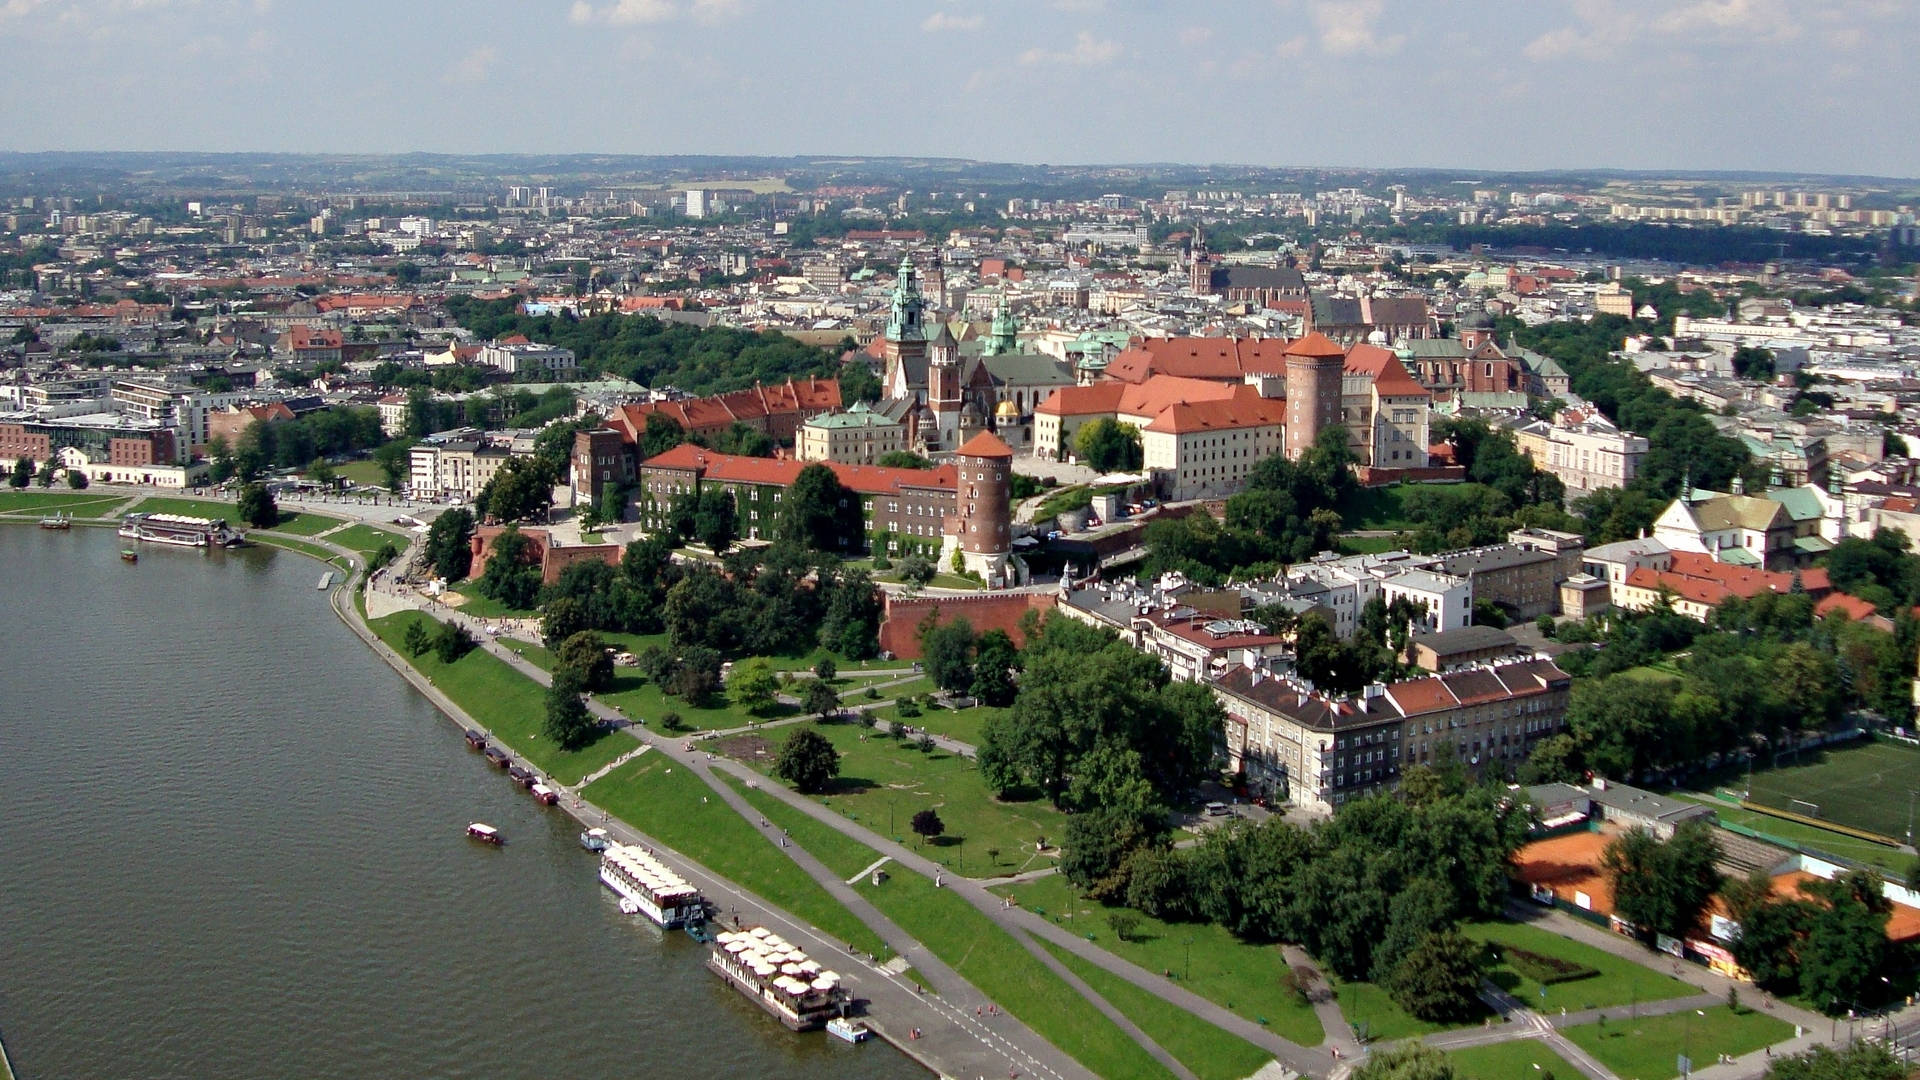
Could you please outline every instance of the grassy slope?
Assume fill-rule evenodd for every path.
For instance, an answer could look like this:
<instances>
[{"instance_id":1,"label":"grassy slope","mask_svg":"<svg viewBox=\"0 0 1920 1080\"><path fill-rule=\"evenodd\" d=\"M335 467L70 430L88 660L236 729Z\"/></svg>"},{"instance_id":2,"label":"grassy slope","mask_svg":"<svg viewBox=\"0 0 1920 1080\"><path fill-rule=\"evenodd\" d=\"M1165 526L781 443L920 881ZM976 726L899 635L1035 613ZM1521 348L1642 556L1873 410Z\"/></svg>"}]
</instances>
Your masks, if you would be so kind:
<instances>
[{"instance_id":1,"label":"grassy slope","mask_svg":"<svg viewBox=\"0 0 1920 1080\"><path fill-rule=\"evenodd\" d=\"M408 611L373 620L369 624L385 643L399 653L453 701L491 731L514 752L569 786L633 748L631 738L611 732L579 751L565 751L554 745L541 732L545 716L544 689L478 647L451 665L443 664L432 651L410 657L403 643L407 624L421 621L432 631L435 622L423 613Z\"/></svg>"},{"instance_id":2,"label":"grassy slope","mask_svg":"<svg viewBox=\"0 0 1920 1080\"><path fill-rule=\"evenodd\" d=\"M105 516L127 500L130 496L116 493L60 492L33 490L0 490L0 513L18 513L59 511L77 517L98 517Z\"/></svg>"},{"instance_id":3,"label":"grassy slope","mask_svg":"<svg viewBox=\"0 0 1920 1080\"><path fill-rule=\"evenodd\" d=\"M1725 1005L1705 1009L1700 1016L1693 1010L1630 1021L1624 1016L1564 1030L1563 1034L1620 1076L1648 1080L1665 1080L1678 1075L1677 1056L1688 1052L1698 1067L1711 1064L1719 1053L1743 1055L1792 1037L1792 1025L1761 1013L1745 1010L1736 1015Z\"/></svg>"},{"instance_id":4,"label":"grassy slope","mask_svg":"<svg viewBox=\"0 0 1920 1080\"><path fill-rule=\"evenodd\" d=\"M1024 907L1078 933L1092 937L1097 945L1147 970L1169 972L1193 992L1253 1022L1265 1023L1281 1036L1304 1046L1322 1042L1323 1031L1312 1008L1284 989L1280 981L1287 969L1278 947L1242 942L1220 926L1200 923L1168 923L1135 913L1141 923L1129 941L1120 941L1105 923L1107 908L1080 897L1071 884L1057 874L1025 884L997 888L995 892L1017 898Z\"/></svg>"},{"instance_id":5,"label":"grassy slope","mask_svg":"<svg viewBox=\"0 0 1920 1080\"><path fill-rule=\"evenodd\" d=\"M1491 971L1491 978L1526 1004L1544 1011L1578 1011L1590 1008L1606 1008L1695 995L1697 988L1632 962L1534 926L1503 922L1471 924L1462 929L1468 936L1497 945L1510 945L1593 968L1599 975L1546 986L1544 999L1541 985L1503 964Z\"/></svg>"},{"instance_id":6,"label":"grassy slope","mask_svg":"<svg viewBox=\"0 0 1920 1080\"><path fill-rule=\"evenodd\" d=\"M1240 1080L1253 1074L1272 1060L1272 1056L1259 1047L1149 993L1059 947L1043 942L1043 947L1123 1015L1202 1080Z\"/></svg>"},{"instance_id":7,"label":"grassy slope","mask_svg":"<svg viewBox=\"0 0 1920 1080\"><path fill-rule=\"evenodd\" d=\"M746 820L723 802L698 777L659 754L648 754L617 769L587 789L592 800L619 818L814 927L827 936L883 958L891 956L884 943ZM715 898L724 915L725 897Z\"/></svg>"},{"instance_id":8,"label":"grassy slope","mask_svg":"<svg viewBox=\"0 0 1920 1080\"><path fill-rule=\"evenodd\" d=\"M1446 1055L1462 1080L1512 1080L1551 1073L1558 1080L1579 1080L1581 1072L1538 1040L1521 1039L1454 1051Z\"/></svg>"}]
</instances>

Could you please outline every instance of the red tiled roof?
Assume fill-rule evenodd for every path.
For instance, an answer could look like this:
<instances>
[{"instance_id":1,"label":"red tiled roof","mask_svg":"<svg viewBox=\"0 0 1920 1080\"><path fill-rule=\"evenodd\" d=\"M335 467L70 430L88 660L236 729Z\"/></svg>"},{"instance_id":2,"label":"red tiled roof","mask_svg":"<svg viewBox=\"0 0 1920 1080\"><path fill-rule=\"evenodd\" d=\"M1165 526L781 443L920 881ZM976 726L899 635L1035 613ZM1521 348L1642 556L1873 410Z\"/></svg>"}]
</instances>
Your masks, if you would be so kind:
<instances>
[{"instance_id":1,"label":"red tiled roof","mask_svg":"<svg viewBox=\"0 0 1920 1080\"><path fill-rule=\"evenodd\" d=\"M1350 374L1370 376L1376 389L1383 396L1430 397L1430 392L1411 377L1392 350L1369 344L1356 344L1347 354L1344 370Z\"/></svg>"},{"instance_id":2,"label":"red tiled roof","mask_svg":"<svg viewBox=\"0 0 1920 1080\"><path fill-rule=\"evenodd\" d=\"M1873 604L1863 599L1835 591L1815 605L1814 612L1815 616L1824 616L1837 612L1843 613L1849 620L1860 621L1875 615L1877 609Z\"/></svg>"},{"instance_id":3,"label":"red tiled roof","mask_svg":"<svg viewBox=\"0 0 1920 1080\"><path fill-rule=\"evenodd\" d=\"M957 490L957 469L951 465L942 465L929 470L909 469L827 462L804 462L788 459L773 459L716 453L690 443L684 443L640 463L642 468L667 468L697 472L706 480L724 483L742 483L785 487L791 485L803 469L812 464L821 464L832 470L845 488L864 494L898 494L903 487Z\"/></svg>"},{"instance_id":4,"label":"red tiled roof","mask_svg":"<svg viewBox=\"0 0 1920 1080\"><path fill-rule=\"evenodd\" d=\"M1010 459L1015 455L1010 446L992 432L982 430L957 449L956 454L963 457L998 458Z\"/></svg>"},{"instance_id":5,"label":"red tiled roof","mask_svg":"<svg viewBox=\"0 0 1920 1080\"><path fill-rule=\"evenodd\" d=\"M1283 425L1285 421L1285 400L1263 398L1252 386L1241 386L1231 398L1216 400L1174 404L1162 411L1144 430L1178 434L1206 431Z\"/></svg>"},{"instance_id":6,"label":"red tiled roof","mask_svg":"<svg viewBox=\"0 0 1920 1080\"><path fill-rule=\"evenodd\" d=\"M1287 356L1297 356L1311 358L1341 357L1345 355L1346 350L1318 331L1314 331L1288 345L1284 351Z\"/></svg>"},{"instance_id":7,"label":"red tiled roof","mask_svg":"<svg viewBox=\"0 0 1920 1080\"><path fill-rule=\"evenodd\" d=\"M1106 370L1107 378L1137 383L1157 375L1232 382L1239 383L1248 374L1281 374L1284 370L1284 340L1276 338L1179 337L1141 339L1115 357Z\"/></svg>"}]
</instances>

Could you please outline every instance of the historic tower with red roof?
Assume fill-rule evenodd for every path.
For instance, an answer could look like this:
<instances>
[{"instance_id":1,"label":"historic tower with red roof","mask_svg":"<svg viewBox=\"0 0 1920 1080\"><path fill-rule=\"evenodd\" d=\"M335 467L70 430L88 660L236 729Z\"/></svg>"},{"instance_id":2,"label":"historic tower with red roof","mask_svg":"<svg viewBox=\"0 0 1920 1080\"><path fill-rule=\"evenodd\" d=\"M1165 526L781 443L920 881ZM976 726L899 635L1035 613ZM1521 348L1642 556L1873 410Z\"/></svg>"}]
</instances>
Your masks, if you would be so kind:
<instances>
[{"instance_id":1,"label":"historic tower with red roof","mask_svg":"<svg viewBox=\"0 0 1920 1080\"><path fill-rule=\"evenodd\" d=\"M1321 432L1339 423L1345 350L1320 332L1313 332L1292 343L1284 350L1287 405L1285 447L1287 458L1296 460L1313 445Z\"/></svg>"},{"instance_id":2,"label":"historic tower with red roof","mask_svg":"<svg viewBox=\"0 0 1920 1080\"><path fill-rule=\"evenodd\" d=\"M1011 564L1011 482L1013 450L992 432L981 431L959 447L953 461L958 470L955 513L946 525L947 551L943 551L944 558L951 559L950 551L958 551L964 569L977 573L991 586L1017 585L1018 567Z\"/></svg>"},{"instance_id":3,"label":"historic tower with red roof","mask_svg":"<svg viewBox=\"0 0 1920 1080\"><path fill-rule=\"evenodd\" d=\"M928 404L933 417L935 430L928 434L927 444L929 449L937 450L954 448L959 445L963 395L958 343L945 323L941 323L935 337L927 345Z\"/></svg>"}]
</instances>

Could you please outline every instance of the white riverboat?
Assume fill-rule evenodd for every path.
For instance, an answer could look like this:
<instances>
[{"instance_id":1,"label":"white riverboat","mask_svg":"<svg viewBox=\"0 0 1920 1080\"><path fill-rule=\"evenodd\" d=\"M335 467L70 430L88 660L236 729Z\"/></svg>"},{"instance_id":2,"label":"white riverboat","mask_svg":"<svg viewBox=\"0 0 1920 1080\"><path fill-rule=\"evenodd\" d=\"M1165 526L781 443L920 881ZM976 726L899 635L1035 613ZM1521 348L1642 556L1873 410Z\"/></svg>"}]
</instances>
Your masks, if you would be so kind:
<instances>
[{"instance_id":1,"label":"white riverboat","mask_svg":"<svg viewBox=\"0 0 1920 1080\"><path fill-rule=\"evenodd\" d=\"M823 1027L832 1019L846 1017L852 1002L837 973L827 970L796 947L763 926L737 932L722 932L715 936L709 956L709 967L735 988L753 1000L791 1030L804 1031Z\"/></svg>"},{"instance_id":2,"label":"white riverboat","mask_svg":"<svg viewBox=\"0 0 1920 1080\"><path fill-rule=\"evenodd\" d=\"M672 929L704 920L706 913L705 900L697 889L643 849L611 842L602 853L600 880L662 928Z\"/></svg>"},{"instance_id":3,"label":"white riverboat","mask_svg":"<svg viewBox=\"0 0 1920 1080\"><path fill-rule=\"evenodd\" d=\"M245 539L244 533L229 526L225 520L161 513L131 513L126 515L118 532L121 537L140 541L198 548L239 546Z\"/></svg>"}]
</instances>

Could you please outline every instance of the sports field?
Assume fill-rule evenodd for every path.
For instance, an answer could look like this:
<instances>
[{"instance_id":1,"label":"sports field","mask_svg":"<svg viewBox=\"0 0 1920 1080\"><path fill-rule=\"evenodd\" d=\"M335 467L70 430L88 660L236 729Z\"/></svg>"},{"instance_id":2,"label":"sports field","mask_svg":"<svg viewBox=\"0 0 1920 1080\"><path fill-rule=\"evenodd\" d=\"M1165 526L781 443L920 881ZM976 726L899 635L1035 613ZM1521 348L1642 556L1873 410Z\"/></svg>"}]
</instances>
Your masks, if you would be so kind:
<instances>
[{"instance_id":1,"label":"sports field","mask_svg":"<svg viewBox=\"0 0 1920 1080\"><path fill-rule=\"evenodd\" d=\"M1920 748L1892 742L1865 742L1843 747L1803 753L1796 764L1792 755L1785 755L1779 767L1752 775L1750 802L1901 839L1908 827L1911 792L1920 790Z\"/></svg>"}]
</instances>

